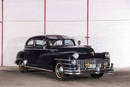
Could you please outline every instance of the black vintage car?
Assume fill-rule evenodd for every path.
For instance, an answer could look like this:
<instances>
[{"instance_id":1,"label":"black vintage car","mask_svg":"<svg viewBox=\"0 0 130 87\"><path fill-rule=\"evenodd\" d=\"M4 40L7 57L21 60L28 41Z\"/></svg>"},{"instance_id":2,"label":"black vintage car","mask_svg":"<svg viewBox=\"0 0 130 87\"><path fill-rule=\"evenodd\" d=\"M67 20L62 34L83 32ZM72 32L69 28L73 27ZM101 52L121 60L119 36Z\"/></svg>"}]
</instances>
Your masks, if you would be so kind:
<instances>
[{"instance_id":1,"label":"black vintage car","mask_svg":"<svg viewBox=\"0 0 130 87\"><path fill-rule=\"evenodd\" d=\"M48 71L55 72L57 78L60 79L64 79L66 76L71 75L77 75L89 73L93 78L98 78L102 77L104 73L113 71L113 65L114 64L110 63L110 56L108 52L99 53L95 53L94 49L89 46L76 46L75 40L66 36L60 35L44 35L40 36L36 36L29 39L27 41L25 45L25 47L23 51L18 52L15 63L19 66L19 70L22 72L26 72L26 71L31 68L35 69L44 70Z\"/></svg>"}]
</instances>

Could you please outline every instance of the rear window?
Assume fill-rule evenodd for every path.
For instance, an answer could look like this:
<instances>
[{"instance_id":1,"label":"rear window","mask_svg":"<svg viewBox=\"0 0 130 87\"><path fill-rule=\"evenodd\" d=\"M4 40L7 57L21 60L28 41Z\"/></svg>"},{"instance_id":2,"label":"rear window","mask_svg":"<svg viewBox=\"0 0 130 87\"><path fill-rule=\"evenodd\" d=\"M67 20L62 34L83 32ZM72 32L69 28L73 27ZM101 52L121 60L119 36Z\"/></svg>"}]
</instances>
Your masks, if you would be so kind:
<instances>
[{"instance_id":1,"label":"rear window","mask_svg":"<svg viewBox=\"0 0 130 87\"><path fill-rule=\"evenodd\" d=\"M34 40L30 40L27 42L27 46L33 46L34 42Z\"/></svg>"}]
</instances>

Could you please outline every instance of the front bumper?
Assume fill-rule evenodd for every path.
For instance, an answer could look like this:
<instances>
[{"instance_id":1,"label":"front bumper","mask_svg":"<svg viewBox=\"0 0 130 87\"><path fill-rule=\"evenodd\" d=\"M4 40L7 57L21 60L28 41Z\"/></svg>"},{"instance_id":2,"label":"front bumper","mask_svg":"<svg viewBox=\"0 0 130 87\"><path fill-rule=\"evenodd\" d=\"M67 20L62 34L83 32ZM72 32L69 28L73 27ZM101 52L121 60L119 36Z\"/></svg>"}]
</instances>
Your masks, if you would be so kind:
<instances>
[{"instance_id":1,"label":"front bumper","mask_svg":"<svg viewBox=\"0 0 130 87\"><path fill-rule=\"evenodd\" d=\"M72 68L68 70L64 70L64 73L70 75L79 75L88 73L93 74L106 73L112 73L114 70L114 66L112 62L109 66L110 67L103 67L96 65L96 67L94 68L87 68L87 67L83 69L81 69L80 65L74 68Z\"/></svg>"}]
</instances>

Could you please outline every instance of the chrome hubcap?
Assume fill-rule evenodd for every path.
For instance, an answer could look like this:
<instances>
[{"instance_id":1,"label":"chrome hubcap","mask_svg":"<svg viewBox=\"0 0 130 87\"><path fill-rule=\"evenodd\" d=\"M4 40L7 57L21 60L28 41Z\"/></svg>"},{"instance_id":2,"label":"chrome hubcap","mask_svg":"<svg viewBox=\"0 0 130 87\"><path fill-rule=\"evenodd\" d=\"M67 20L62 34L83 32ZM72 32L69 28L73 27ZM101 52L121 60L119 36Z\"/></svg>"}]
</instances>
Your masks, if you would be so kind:
<instances>
[{"instance_id":1,"label":"chrome hubcap","mask_svg":"<svg viewBox=\"0 0 130 87\"><path fill-rule=\"evenodd\" d=\"M63 67L61 66L60 65L59 72L63 72Z\"/></svg>"},{"instance_id":2,"label":"chrome hubcap","mask_svg":"<svg viewBox=\"0 0 130 87\"><path fill-rule=\"evenodd\" d=\"M62 65L58 65L56 71L56 72L58 76L58 77L62 77L64 72L63 66Z\"/></svg>"}]
</instances>

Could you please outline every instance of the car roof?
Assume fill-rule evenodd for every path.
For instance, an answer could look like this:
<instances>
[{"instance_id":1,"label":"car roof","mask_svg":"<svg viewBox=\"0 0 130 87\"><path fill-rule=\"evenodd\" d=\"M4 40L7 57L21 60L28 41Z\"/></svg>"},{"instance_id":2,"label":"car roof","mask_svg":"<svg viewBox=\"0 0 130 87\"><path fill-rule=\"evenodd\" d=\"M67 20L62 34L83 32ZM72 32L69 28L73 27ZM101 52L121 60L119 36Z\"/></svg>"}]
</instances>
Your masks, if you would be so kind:
<instances>
[{"instance_id":1,"label":"car roof","mask_svg":"<svg viewBox=\"0 0 130 87\"><path fill-rule=\"evenodd\" d=\"M65 35L37 35L39 36L34 36L29 39L37 38L41 38L54 39L74 39L71 37L69 37Z\"/></svg>"}]
</instances>

